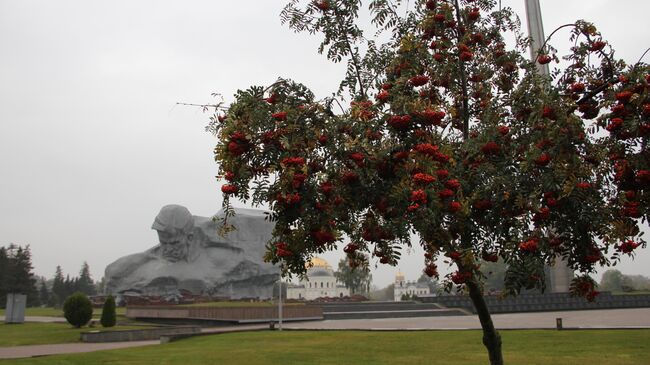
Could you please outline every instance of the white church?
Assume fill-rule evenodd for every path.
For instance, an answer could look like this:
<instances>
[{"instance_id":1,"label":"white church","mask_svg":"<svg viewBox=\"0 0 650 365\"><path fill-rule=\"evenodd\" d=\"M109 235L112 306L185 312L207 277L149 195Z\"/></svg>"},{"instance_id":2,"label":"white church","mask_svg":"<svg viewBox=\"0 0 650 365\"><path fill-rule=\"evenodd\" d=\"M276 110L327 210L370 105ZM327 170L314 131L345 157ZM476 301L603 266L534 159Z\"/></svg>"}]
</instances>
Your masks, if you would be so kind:
<instances>
[{"instance_id":1,"label":"white church","mask_svg":"<svg viewBox=\"0 0 650 365\"><path fill-rule=\"evenodd\" d=\"M350 295L349 289L337 282L332 268L326 260L315 256L307 265L307 279L299 281L299 284L290 284L287 289L287 299L310 300L327 297L345 297Z\"/></svg>"},{"instance_id":2,"label":"white church","mask_svg":"<svg viewBox=\"0 0 650 365\"><path fill-rule=\"evenodd\" d=\"M406 281L404 274L399 270L395 276L394 291L394 301L402 301L402 297L406 295L411 297L414 295L418 296L429 295L430 293L430 289L428 285L424 283L418 283L414 281Z\"/></svg>"}]
</instances>

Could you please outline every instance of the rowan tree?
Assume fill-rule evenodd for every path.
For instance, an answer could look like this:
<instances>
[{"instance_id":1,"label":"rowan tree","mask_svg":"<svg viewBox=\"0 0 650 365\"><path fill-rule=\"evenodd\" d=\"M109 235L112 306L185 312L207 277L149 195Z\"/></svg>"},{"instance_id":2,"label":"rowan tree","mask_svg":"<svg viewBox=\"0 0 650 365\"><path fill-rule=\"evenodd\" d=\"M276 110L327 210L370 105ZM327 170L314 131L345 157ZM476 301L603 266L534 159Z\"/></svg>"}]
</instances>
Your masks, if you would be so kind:
<instances>
[{"instance_id":1,"label":"rowan tree","mask_svg":"<svg viewBox=\"0 0 650 365\"><path fill-rule=\"evenodd\" d=\"M226 218L232 213L230 198L269 205L275 228L266 259L281 266L285 273L303 274L310 257L343 245L350 264L359 265L367 252L383 264L396 265L402 248L411 245L411 232L417 233L424 251L425 274L438 278L437 258L444 257L453 270L444 278L449 291L455 284L470 294L484 332L483 340L492 364L502 364L501 342L484 300L480 260L507 263L504 285L506 293L517 294L521 289L544 288L544 267L562 257L577 274L571 285L571 291L592 301L598 293L590 276L598 265L611 265L645 244L638 225L647 220L650 173L647 139L650 129L649 66L641 63L630 65L613 57L613 50L592 24L581 20L567 26L573 46L569 55L559 56L547 40L532 62L523 57L530 40L520 34L519 21L510 8L498 8L495 0L422 0L402 17L388 0L369 1L373 24L390 34L384 45L366 38L358 22L359 0L302 1L292 0L280 16L295 30L323 34L319 51L335 62L347 60L348 66L337 97L318 101L305 85L282 79L268 87L255 86L237 93L233 105L217 111L207 128L219 137L214 159L219 163ZM550 77L537 74L535 63L555 65ZM345 92L350 96L350 107L340 105ZM504 35L512 33L515 43L510 47Z\"/></svg>"}]
</instances>

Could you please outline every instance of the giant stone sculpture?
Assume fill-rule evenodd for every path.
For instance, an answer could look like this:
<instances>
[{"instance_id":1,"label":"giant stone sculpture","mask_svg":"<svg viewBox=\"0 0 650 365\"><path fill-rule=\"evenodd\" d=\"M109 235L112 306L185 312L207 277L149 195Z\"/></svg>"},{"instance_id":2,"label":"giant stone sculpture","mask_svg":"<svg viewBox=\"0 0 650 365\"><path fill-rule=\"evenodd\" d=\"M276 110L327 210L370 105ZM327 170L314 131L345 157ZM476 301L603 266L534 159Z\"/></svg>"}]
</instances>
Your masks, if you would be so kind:
<instances>
[{"instance_id":1,"label":"giant stone sculpture","mask_svg":"<svg viewBox=\"0 0 650 365\"><path fill-rule=\"evenodd\" d=\"M158 232L159 244L144 252L125 256L107 266L105 272L107 293L117 294L132 291L148 295L162 295L175 293L182 289L188 290L194 294L225 296L235 299L240 298L271 298L274 283L278 280L279 269L263 261L265 250L265 243L271 238L273 224L266 219L263 211L247 209L235 209L235 215L227 221L236 228L224 236L220 236L221 220L206 217L192 216L188 209L179 205L168 205L163 207L151 227ZM223 212L218 212L217 218L223 217Z\"/></svg>"}]
</instances>

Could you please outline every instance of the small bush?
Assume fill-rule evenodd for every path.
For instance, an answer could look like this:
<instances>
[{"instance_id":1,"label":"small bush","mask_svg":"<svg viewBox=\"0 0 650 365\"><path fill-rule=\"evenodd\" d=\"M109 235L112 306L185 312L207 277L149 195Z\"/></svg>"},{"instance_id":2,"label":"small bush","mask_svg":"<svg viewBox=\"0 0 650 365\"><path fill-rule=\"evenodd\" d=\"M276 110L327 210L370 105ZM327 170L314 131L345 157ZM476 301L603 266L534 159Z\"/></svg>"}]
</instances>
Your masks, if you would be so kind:
<instances>
[{"instance_id":1,"label":"small bush","mask_svg":"<svg viewBox=\"0 0 650 365\"><path fill-rule=\"evenodd\" d=\"M91 320L93 311L91 303L87 296L83 293L77 292L67 298L63 306L64 316L69 323L77 328L87 324Z\"/></svg>"},{"instance_id":2,"label":"small bush","mask_svg":"<svg viewBox=\"0 0 650 365\"><path fill-rule=\"evenodd\" d=\"M106 300L103 306L100 322L103 327L111 327L115 326L116 322L116 308L115 301L113 296L109 295Z\"/></svg>"}]
</instances>

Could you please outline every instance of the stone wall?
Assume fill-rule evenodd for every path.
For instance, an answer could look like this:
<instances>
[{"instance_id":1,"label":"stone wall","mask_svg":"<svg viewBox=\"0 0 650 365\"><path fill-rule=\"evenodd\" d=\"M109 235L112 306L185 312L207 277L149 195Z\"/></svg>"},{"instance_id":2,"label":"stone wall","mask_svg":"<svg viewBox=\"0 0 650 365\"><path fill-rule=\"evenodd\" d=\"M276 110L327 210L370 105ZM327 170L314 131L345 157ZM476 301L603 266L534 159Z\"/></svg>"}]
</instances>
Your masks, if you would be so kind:
<instances>
[{"instance_id":1,"label":"stone wall","mask_svg":"<svg viewBox=\"0 0 650 365\"><path fill-rule=\"evenodd\" d=\"M130 318L155 319L194 319L235 322L267 322L278 318L278 306L260 307L155 307L144 306L142 307L127 307L126 316ZM314 319L323 319L323 312L320 307L297 305L283 306L283 320Z\"/></svg>"}]
</instances>

